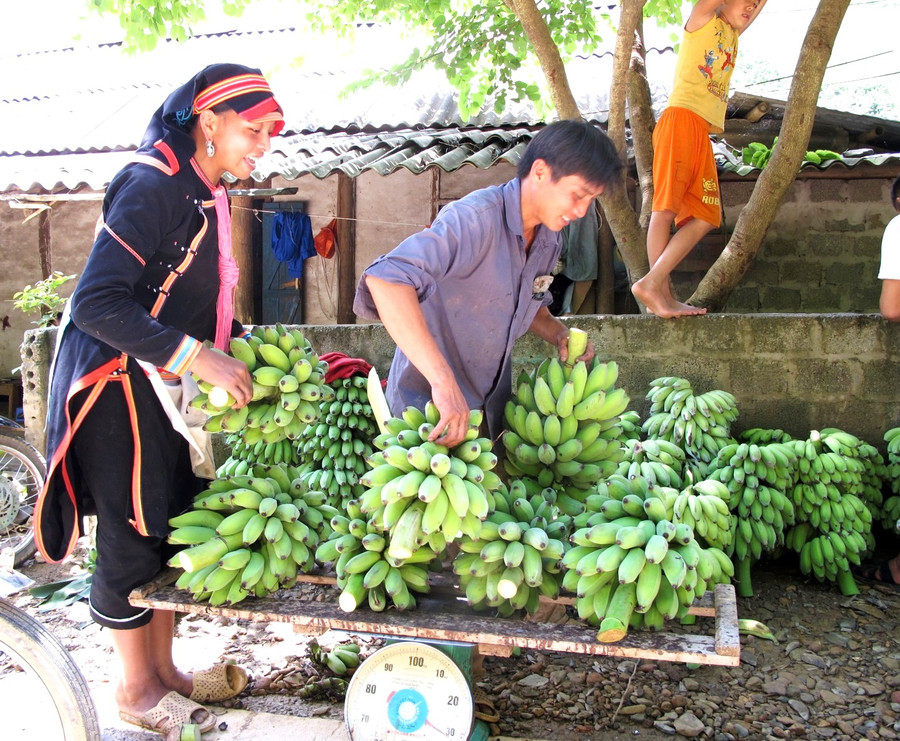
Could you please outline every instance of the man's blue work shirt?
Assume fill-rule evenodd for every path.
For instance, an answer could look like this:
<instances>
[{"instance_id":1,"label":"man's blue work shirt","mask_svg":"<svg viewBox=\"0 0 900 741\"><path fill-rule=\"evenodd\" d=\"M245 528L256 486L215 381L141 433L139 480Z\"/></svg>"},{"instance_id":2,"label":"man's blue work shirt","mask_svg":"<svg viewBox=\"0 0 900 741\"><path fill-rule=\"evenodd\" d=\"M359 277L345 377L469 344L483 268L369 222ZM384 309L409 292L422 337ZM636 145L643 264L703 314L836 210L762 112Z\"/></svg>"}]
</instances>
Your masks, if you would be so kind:
<instances>
[{"instance_id":1,"label":"man's blue work shirt","mask_svg":"<svg viewBox=\"0 0 900 741\"><path fill-rule=\"evenodd\" d=\"M516 178L505 184L478 190L442 208L431 227L409 237L391 252L378 258L365 270L357 288L353 311L362 318L376 321L379 317L364 277L370 275L392 284L406 284L414 287L430 331L449 364L471 409L484 409L490 435L495 439L501 431L504 406L511 395L511 359L514 342L528 331L540 307L553 300L546 286L535 289L535 278L550 275L562 251L560 234L539 225L526 256L523 228L520 180ZM398 347L388 377L386 396L394 416L410 405L422 410L432 394L429 384Z\"/></svg>"}]
</instances>

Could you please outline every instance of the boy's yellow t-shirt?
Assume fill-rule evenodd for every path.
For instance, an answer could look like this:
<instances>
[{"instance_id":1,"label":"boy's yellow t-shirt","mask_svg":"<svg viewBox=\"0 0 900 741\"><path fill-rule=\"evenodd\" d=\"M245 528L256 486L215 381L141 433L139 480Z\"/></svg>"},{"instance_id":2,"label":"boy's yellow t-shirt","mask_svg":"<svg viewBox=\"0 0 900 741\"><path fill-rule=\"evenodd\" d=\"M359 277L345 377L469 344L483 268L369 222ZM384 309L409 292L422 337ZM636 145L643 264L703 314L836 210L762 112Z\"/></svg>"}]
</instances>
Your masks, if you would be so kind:
<instances>
[{"instance_id":1,"label":"boy's yellow t-shirt","mask_svg":"<svg viewBox=\"0 0 900 741\"><path fill-rule=\"evenodd\" d=\"M695 32L685 31L677 60L673 90L668 100L668 105L687 109L700 116L710 124L710 132L723 133L727 99L731 77L737 57L738 45L738 35L728 23L717 16Z\"/></svg>"}]
</instances>

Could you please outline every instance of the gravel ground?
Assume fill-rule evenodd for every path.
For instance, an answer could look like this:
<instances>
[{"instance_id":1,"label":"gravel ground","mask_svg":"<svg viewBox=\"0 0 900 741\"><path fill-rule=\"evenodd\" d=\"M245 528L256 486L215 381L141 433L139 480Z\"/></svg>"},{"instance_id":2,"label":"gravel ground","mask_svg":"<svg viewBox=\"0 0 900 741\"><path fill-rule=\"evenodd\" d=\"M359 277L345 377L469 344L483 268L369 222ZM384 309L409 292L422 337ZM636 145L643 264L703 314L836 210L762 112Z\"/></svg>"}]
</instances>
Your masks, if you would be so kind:
<instances>
[{"instance_id":1,"label":"gravel ground","mask_svg":"<svg viewBox=\"0 0 900 741\"><path fill-rule=\"evenodd\" d=\"M738 599L738 616L761 620L775 632L776 642L743 635L740 666L691 668L681 663L625 660L560 653L525 653L507 659L486 657L486 678L478 684L493 699L501 717L491 730L498 736L566 741L602 739L696 737L706 739L900 739L900 593L881 587L861 586L860 596L844 598L834 585L807 581L790 562L769 562L754 568L754 597ZM183 616L179 621L175 651L185 668L200 668L219 657L237 660L251 672L252 684L232 705L247 710L289 715L343 718L343 699L340 685L328 670L309 659L310 637L293 632L290 625L241 621L217 617ZM87 618L86 604L38 614L35 599L21 592L10 600L40 618L64 644L83 671L98 702L108 703L117 669L105 634ZM54 580L77 566L77 562L55 566L30 561L20 571L39 583ZM105 729L103 741L137 741L159 737L140 730ZM694 626L673 625L671 632L711 632L711 619L699 618ZM0 654L0 679L16 672ZM364 654L378 648L378 641L363 642ZM323 645L347 636L319 636Z\"/></svg>"}]
</instances>

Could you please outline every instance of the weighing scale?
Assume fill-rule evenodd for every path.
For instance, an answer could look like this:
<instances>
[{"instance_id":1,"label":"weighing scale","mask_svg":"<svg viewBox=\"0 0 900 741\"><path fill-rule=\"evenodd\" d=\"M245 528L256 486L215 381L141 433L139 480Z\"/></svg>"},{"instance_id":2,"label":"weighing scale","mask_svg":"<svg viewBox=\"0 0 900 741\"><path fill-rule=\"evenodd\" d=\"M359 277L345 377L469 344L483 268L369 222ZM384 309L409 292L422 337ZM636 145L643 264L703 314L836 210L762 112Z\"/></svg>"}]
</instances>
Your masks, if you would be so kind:
<instances>
[{"instance_id":1,"label":"weighing scale","mask_svg":"<svg viewBox=\"0 0 900 741\"><path fill-rule=\"evenodd\" d=\"M392 739L411 739L417 741L463 740L488 738L487 728L479 720L473 731L474 705L469 678L452 656L457 656L466 668L473 648L471 644L401 640L382 647L361 663L354 673L347 687L345 699L345 722L352 741L388 741Z\"/></svg>"}]
</instances>

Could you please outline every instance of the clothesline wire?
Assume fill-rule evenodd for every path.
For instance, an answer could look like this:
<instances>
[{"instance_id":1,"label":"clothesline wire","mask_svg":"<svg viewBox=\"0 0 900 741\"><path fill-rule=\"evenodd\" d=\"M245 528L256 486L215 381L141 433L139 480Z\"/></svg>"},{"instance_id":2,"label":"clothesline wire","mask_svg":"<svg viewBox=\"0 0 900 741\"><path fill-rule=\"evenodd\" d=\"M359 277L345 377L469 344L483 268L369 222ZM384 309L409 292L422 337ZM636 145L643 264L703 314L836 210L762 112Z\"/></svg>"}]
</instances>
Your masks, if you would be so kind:
<instances>
[{"instance_id":1,"label":"clothesline wire","mask_svg":"<svg viewBox=\"0 0 900 741\"><path fill-rule=\"evenodd\" d=\"M406 226L413 226L421 229L426 227L426 224L415 222L391 221L375 219L371 219L340 217L329 214L317 214L302 212L311 218L336 219L339 221L347 221L357 223L367 223ZM275 210L259 209L232 205L232 210L250 211L258 217L263 213L270 213L274 214L280 212Z\"/></svg>"}]
</instances>

